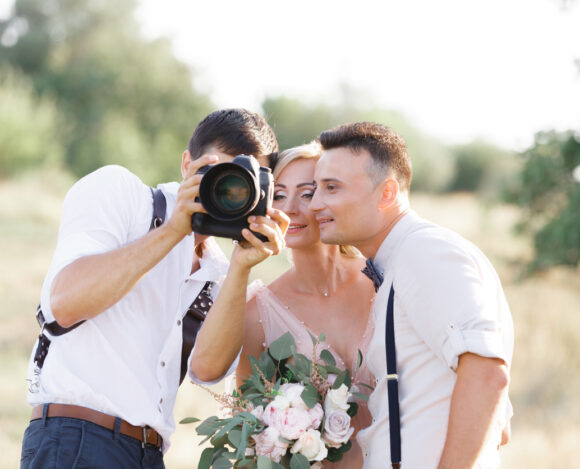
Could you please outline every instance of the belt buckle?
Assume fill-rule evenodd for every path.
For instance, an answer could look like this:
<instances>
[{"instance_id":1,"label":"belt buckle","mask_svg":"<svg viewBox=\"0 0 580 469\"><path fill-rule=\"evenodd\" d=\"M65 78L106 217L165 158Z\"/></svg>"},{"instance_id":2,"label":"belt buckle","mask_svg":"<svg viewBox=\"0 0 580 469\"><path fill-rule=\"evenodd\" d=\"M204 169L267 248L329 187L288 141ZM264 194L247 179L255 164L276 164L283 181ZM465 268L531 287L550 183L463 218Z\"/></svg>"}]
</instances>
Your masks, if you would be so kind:
<instances>
[{"instance_id":1,"label":"belt buckle","mask_svg":"<svg viewBox=\"0 0 580 469\"><path fill-rule=\"evenodd\" d=\"M144 426L142 428L142 447L144 450L146 443L147 445L147 428L148 427Z\"/></svg>"}]
</instances>

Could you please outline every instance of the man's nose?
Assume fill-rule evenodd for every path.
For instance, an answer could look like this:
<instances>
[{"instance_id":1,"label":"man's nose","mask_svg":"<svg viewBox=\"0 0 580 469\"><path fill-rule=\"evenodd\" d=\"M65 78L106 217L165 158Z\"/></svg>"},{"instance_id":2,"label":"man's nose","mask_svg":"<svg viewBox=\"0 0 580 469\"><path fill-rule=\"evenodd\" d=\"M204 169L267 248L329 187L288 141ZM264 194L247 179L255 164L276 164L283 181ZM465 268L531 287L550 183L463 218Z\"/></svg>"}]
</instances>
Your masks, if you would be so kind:
<instances>
[{"instance_id":1,"label":"man's nose","mask_svg":"<svg viewBox=\"0 0 580 469\"><path fill-rule=\"evenodd\" d=\"M311 199L308 207L311 212L316 212L321 210L322 208L320 193L317 189L313 195Z\"/></svg>"}]
</instances>

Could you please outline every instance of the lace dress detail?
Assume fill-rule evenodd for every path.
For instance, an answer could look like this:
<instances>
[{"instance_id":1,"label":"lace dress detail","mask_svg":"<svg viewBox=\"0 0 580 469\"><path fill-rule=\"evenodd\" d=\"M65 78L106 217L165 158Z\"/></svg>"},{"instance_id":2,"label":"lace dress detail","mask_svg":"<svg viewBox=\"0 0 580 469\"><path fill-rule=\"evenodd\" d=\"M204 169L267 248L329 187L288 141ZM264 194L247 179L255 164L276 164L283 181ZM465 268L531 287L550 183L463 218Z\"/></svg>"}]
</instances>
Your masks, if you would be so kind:
<instances>
[{"instance_id":1,"label":"lace dress detail","mask_svg":"<svg viewBox=\"0 0 580 469\"><path fill-rule=\"evenodd\" d=\"M259 321L264 329L265 342L262 346L267 346L286 332L291 332L296 344L296 351L310 358L312 354L312 340L308 332L312 333L303 322L296 317L280 300L276 295L263 284L258 285L254 282L252 294L255 298L259 313ZM356 469L362 467L362 453L353 436L351 440L353 447L343 456L342 460L336 463L325 463L324 468L341 469ZM374 378L368 369L364 360L362 366L356 371L357 354L354 354L353 362L347 367L351 371L353 384L362 383L374 386ZM359 406L358 412L351 422L355 430L355 437L359 430L370 425L371 419L366 402L359 399L357 402ZM365 357L374 329L371 313L369 319L362 338L358 344L352 340L354 349L358 348ZM332 354L336 361L336 366L341 369L346 368L344 361L329 344L318 345L317 355L325 348ZM365 387L357 386L359 392L369 395L370 390Z\"/></svg>"}]
</instances>

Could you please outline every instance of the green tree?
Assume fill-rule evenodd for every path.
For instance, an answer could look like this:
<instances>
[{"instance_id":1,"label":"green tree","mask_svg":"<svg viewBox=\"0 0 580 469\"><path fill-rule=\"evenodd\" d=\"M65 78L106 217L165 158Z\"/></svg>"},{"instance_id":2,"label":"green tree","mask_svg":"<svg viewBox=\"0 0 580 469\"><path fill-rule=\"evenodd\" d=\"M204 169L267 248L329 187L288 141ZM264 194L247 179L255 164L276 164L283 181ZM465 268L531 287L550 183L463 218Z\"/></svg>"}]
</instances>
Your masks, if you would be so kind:
<instances>
[{"instance_id":1,"label":"green tree","mask_svg":"<svg viewBox=\"0 0 580 469\"><path fill-rule=\"evenodd\" d=\"M468 144L458 145L451 148L455 162L455 172L449 186L449 191L469 191L497 197L507 190L515 178L519 167L516 154L482 141L475 141Z\"/></svg>"},{"instance_id":2,"label":"green tree","mask_svg":"<svg viewBox=\"0 0 580 469\"><path fill-rule=\"evenodd\" d=\"M397 112L378 108L370 104L363 94L351 88L343 87L343 95L339 101L332 105L318 103L307 105L296 99L285 97L269 97L263 101L262 106L264 114L276 132L281 150L314 140L321 132L339 124L361 121L371 121L390 126L406 140L413 164L413 190L433 192L440 192L446 190L453 175L454 165L452 155L449 149L434 139L422 133L410 124L404 116Z\"/></svg>"},{"instance_id":3,"label":"green tree","mask_svg":"<svg viewBox=\"0 0 580 469\"><path fill-rule=\"evenodd\" d=\"M35 92L31 81L21 74L8 68L3 68L0 72L0 178L10 177L22 172L31 167L61 166L63 159L64 149L57 137L58 129L58 114L53 101L46 98L39 98Z\"/></svg>"},{"instance_id":4,"label":"green tree","mask_svg":"<svg viewBox=\"0 0 580 469\"><path fill-rule=\"evenodd\" d=\"M8 63L30 76L39 95L52 97L56 102L64 124L58 133L66 148L66 164L79 176L109 162L116 162L127 166L149 180L170 179L178 176L178 160L196 123L212 109L208 97L194 90L192 72L172 55L170 43L164 39L148 41L143 38L134 18L135 0L49 0L41 2L34 0L16 0L12 17L0 24L0 62Z\"/></svg>"},{"instance_id":5,"label":"green tree","mask_svg":"<svg viewBox=\"0 0 580 469\"><path fill-rule=\"evenodd\" d=\"M519 204L524 211L520 228L532 234L535 248L535 258L531 267L535 269L542 269L555 265L564 265L577 266L580 259L580 136L574 131L559 133L554 131L537 133L534 145L522 154L524 162L517 186L508 196L508 200Z\"/></svg>"}]
</instances>

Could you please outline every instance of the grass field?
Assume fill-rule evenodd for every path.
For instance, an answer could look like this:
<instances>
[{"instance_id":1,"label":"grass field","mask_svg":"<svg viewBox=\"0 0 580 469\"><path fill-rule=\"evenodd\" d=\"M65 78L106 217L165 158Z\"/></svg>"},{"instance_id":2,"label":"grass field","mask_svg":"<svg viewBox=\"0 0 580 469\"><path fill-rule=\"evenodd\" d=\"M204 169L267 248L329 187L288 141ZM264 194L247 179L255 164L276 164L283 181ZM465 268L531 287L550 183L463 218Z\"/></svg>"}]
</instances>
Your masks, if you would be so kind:
<instances>
[{"instance_id":1,"label":"grass field","mask_svg":"<svg viewBox=\"0 0 580 469\"><path fill-rule=\"evenodd\" d=\"M495 265L501 278L513 313L516 330L516 346L512 373L511 396L514 407L512 442L502 451L503 469L539 468L548 469L576 468L580 433L580 270L558 268L530 277L522 277L523 263L531 257L531 248L527 239L514 236L511 229L519 215L516 208L502 205L487 206L479 203L475 196L466 194L443 196L417 195L412 198L412 206L423 216L457 231L480 246ZM55 245L62 200L72 180L57 172L25 177L15 181L0 182L0 245L2 249L0 268L0 390L0 468L16 468L19 464L21 438L28 421L30 411L26 403L26 367L32 345L38 333L34 313L43 279ZM193 426L179 424L165 461L168 469L195 468L200 450ZM180 390L175 411L176 420L189 416L202 417L215 414L217 407L207 392L185 383ZM257 267L254 276L269 281L288 266L288 256L284 254ZM228 242L223 242L224 250L229 251ZM220 392L222 384L212 388Z\"/></svg>"}]
</instances>

